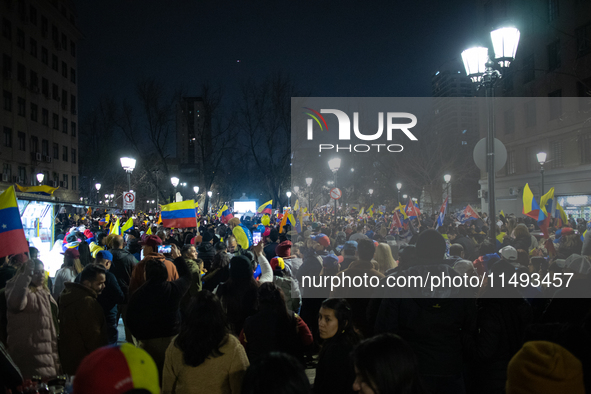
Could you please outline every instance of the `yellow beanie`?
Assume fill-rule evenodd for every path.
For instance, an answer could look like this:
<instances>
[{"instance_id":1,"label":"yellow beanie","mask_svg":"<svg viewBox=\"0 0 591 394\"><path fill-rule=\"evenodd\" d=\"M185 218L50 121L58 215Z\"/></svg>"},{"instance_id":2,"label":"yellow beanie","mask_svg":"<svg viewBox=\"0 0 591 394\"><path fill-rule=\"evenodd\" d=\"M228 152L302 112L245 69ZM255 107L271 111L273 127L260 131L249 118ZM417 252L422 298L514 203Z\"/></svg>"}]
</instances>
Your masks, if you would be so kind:
<instances>
[{"instance_id":1,"label":"yellow beanie","mask_svg":"<svg viewBox=\"0 0 591 394\"><path fill-rule=\"evenodd\" d=\"M511 360L508 365L506 388L506 394L554 394L558 393L585 394L582 365L580 361L562 346L546 341L532 341L524 344Z\"/></svg>"}]
</instances>

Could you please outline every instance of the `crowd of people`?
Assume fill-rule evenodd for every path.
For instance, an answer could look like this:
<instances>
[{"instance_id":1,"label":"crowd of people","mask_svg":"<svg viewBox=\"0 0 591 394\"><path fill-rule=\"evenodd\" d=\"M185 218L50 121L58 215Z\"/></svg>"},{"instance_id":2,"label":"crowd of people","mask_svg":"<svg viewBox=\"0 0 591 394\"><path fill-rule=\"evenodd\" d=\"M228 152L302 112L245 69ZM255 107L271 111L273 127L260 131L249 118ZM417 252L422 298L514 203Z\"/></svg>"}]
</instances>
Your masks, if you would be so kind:
<instances>
[{"instance_id":1,"label":"crowd of people","mask_svg":"<svg viewBox=\"0 0 591 394\"><path fill-rule=\"evenodd\" d=\"M591 225L582 219L549 229L549 238L542 237L535 221L510 215L461 223L450 215L437 227L436 216L423 214L410 220L406 228L397 228L389 214L359 216L354 210L336 217L318 211L301 224L301 231L280 223L280 217L255 215L227 220L213 216L199 216L196 228L166 229L141 214L134 218L134 226L121 234L109 234L110 222L117 219L98 212L82 217L59 216L64 262L53 278L48 275L38 251L4 257L0 272L0 342L7 355L0 372L0 385L19 393L23 378L43 382L65 375L73 377L73 393L434 393L583 393L591 388L591 231L586 231ZM480 278L477 288L445 286L434 288L371 286L361 289L302 286L303 277L370 277L383 284L391 277L442 275ZM552 280L493 287L492 280L516 276ZM244 232L261 232L262 240L256 244ZM568 274L572 281L555 284L556 274ZM497 229L494 243L487 236L492 224ZM316 371L312 383L306 369Z\"/></svg>"}]
</instances>

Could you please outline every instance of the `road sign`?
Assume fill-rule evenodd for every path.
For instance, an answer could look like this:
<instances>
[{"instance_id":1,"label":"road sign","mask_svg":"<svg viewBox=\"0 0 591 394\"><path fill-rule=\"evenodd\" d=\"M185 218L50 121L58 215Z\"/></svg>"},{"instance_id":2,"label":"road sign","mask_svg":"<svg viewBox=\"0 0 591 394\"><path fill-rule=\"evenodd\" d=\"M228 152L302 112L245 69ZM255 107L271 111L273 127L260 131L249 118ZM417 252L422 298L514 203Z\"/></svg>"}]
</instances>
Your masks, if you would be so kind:
<instances>
[{"instance_id":1,"label":"road sign","mask_svg":"<svg viewBox=\"0 0 591 394\"><path fill-rule=\"evenodd\" d=\"M136 193L134 192L124 192L123 197L123 209L126 209L135 210Z\"/></svg>"},{"instance_id":2,"label":"road sign","mask_svg":"<svg viewBox=\"0 0 591 394\"><path fill-rule=\"evenodd\" d=\"M340 199L342 195L341 190L337 188L334 188L330 190L330 197L335 200L336 200Z\"/></svg>"}]
</instances>

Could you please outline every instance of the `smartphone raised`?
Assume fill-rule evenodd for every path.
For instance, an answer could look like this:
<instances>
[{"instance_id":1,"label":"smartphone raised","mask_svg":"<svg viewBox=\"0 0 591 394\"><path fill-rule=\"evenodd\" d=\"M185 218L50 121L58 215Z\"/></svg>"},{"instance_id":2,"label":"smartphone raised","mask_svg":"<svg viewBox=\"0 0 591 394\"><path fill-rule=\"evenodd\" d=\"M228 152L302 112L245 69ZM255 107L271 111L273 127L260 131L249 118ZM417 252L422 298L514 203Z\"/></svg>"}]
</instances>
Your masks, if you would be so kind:
<instances>
[{"instance_id":1,"label":"smartphone raised","mask_svg":"<svg viewBox=\"0 0 591 394\"><path fill-rule=\"evenodd\" d=\"M171 245L159 245L158 248L158 253L162 254L171 253Z\"/></svg>"},{"instance_id":2,"label":"smartphone raised","mask_svg":"<svg viewBox=\"0 0 591 394\"><path fill-rule=\"evenodd\" d=\"M262 238L261 233L262 232L253 232L253 244L256 245L260 242Z\"/></svg>"}]
</instances>

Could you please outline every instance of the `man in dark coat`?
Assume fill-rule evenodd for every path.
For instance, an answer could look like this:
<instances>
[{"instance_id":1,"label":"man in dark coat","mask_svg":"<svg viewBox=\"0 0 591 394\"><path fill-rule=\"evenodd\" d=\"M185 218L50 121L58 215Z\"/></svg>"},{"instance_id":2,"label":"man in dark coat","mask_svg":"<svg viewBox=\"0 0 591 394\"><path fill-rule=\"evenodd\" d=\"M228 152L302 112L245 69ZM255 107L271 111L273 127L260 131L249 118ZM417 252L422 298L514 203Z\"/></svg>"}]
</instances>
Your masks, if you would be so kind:
<instances>
[{"instance_id":1,"label":"man in dark coat","mask_svg":"<svg viewBox=\"0 0 591 394\"><path fill-rule=\"evenodd\" d=\"M123 302L125 298L125 296L119 285L115 276L109 271L112 266L113 255L107 251L98 251L95 264L105 269L106 280L105 281L105 286L102 292L98 295L97 300L104 312L109 344L116 344L118 339L118 332L117 328L118 324L117 313L117 305ZM80 283L81 277L80 273L75 280L76 283Z\"/></svg>"},{"instance_id":2,"label":"man in dark coat","mask_svg":"<svg viewBox=\"0 0 591 394\"><path fill-rule=\"evenodd\" d=\"M203 260L205 269L208 271L211 269L211 264L215 255L215 250L213 244L213 235L208 231L203 233L201 242L199 246L197 247L198 257Z\"/></svg>"},{"instance_id":3,"label":"man in dark coat","mask_svg":"<svg viewBox=\"0 0 591 394\"><path fill-rule=\"evenodd\" d=\"M59 321L60 333L58 341L58 345L63 372L69 375L74 375L82 359L95 350L108 344L108 339L103 309L97 301L97 297L105 287L106 277L106 270L100 266L93 264L85 267L80 276L80 283L66 282L64 290L59 298Z\"/></svg>"},{"instance_id":4,"label":"man in dark coat","mask_svg":"<svg viewBox=\"0 0 591 394\"><path fill-rule=\"evenodd\" d=\"M453 278L460 275L444 262L446 247L445 239L435 230L429 229L419 235L416 245L416 264L397 274L397 278L405 277L407 286L387 288L385 297L380 306L375 325L375 333L392 332L406 340L413 349L419 362L419 371L428 390L433 393L463 393L465 389L462 374L463 363L462 332L466 332L472 325L476 309L472 295L472 290L468 287L453 287L448 282L431 290L429 281L427 286L412 285L411 277L421 277L424 282L429 277L444 275Z\"/></svg>"},{"instance_id":5,"label":"man in dark coat","mask_svg":"<svg viewBox=\"0 0 591 394\"><path fill-rule=\"evenodd\" d=\"M271 259L277 256L276 251L276 249L279 244L278 242L279 234L277 229L274 228L270 230L269 239L270 243L269 243L264 247L263 251L268 261L271 261Z\"/></svg>"}]
</instances>

